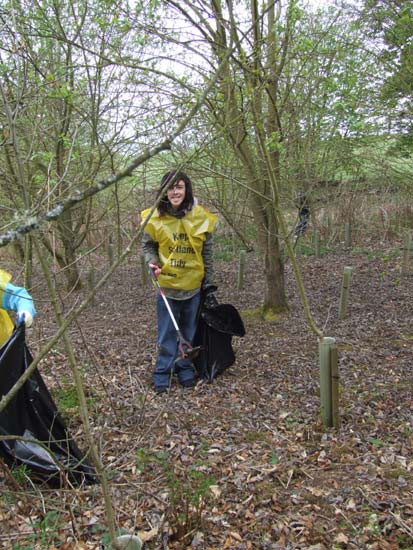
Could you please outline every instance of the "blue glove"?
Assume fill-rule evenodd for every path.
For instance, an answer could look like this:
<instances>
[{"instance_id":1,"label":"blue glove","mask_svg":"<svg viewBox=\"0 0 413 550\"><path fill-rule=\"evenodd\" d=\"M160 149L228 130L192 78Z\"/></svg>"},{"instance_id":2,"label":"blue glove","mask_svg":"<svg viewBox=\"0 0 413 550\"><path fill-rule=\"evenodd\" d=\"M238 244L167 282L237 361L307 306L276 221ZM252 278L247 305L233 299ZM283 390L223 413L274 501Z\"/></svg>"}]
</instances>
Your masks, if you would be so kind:
<instances>
[{"instance_id":1,"label":"blue glove","mask_svg":"<svg viewBox=\"0 0 413 550\"><path fill-rule=\"evenodd\" d=\"M28 328L31 325L36 314L33 300L32 298L25 288L16 286L9 283L5 286L4 290L1 307L7 311L15 311L17 314L17 322L19 323L24 322Z\"/></svg>"}]
</instances>

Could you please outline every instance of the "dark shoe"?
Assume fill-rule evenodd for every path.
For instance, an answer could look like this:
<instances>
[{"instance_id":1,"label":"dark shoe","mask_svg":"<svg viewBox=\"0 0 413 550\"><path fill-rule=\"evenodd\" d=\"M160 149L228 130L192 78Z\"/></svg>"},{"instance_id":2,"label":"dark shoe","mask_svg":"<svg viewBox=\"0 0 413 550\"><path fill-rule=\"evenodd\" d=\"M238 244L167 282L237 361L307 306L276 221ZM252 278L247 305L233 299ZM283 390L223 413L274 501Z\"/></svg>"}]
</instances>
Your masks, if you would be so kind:
<instances>
[{"instance_id":1,"label":"dark shoe","mask_svg":"<svg viewBox=\"0 0 413 550\"><path fill-rule=\"evenodd\" d=\"M154 390L157 395L161 395L167 393L168 391L168 387L166 386L156 386L155 385Z\"/></svg>"},{"instance_id":2,"label":"dark shoe","mask_svg":"<svg viewBox=\"0 0 413 550\"><path fill-rule=\"evenodd\" d=\"M186 380L181 382L181 386L184 388L191 388L195 387L196 383L197 382L193 379L189 379L191 380Z\"/></svg>"}]
</instances>

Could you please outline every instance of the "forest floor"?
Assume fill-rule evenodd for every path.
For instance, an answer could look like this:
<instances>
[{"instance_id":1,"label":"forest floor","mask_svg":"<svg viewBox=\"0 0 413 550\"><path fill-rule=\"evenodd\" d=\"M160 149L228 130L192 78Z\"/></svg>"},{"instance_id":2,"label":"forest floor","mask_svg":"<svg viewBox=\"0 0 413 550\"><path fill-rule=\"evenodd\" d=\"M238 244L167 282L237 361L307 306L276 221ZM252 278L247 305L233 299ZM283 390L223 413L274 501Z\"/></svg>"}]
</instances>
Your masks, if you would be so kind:
<instances>
[{"instance_id":1,"label":"forest floor","mask_svg":"<svg viewBox=\"0 0 413 550\"><path fill-rule=\"evenodd\" d=\"M339 359L341 428L324 430L320 418L318 342L305 320L290 264L285 267L290 312L266 323L253 313L263 301L263 274L254 252L248 255L244 290L236 289L237 260L216 262L219 301L235 305L244 319L246 337L233 339L237 362L211 384L199 382L194 390L182 390L175 381L168 395L156 396L151 387L151 373L156 355L155 290L141 284L138 258L131 258L117 272L69 331L85 380L92 427L110 477L117 525L124 532L141 534L147 549L354 549L389 550L413 548L413 276L401 276L400 243L372 243L349 252L338 246L321 257L298 256L314 319L325 335L337 339ZM18 488L0 470L0 547L16 549L58 548L63 549L108 548L101 486L55 490L17 478ZM63 347L59 344L42 362L39 368L77 442L82 449L85 444ZM38 316L28 342L34 353L55 330L51 305L35 290ZM353 267L348 314L344 320L338 320L338 307L344 266Z\"/></svg>"}]
</instances>

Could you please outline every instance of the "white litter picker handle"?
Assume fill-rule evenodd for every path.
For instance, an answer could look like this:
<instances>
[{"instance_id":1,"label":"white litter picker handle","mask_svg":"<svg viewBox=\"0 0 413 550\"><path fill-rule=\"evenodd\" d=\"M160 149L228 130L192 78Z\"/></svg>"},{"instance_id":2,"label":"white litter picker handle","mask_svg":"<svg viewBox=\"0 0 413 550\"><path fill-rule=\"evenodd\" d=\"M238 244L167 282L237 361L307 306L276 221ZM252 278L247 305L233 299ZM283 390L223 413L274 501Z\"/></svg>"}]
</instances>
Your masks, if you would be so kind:
<instances>
[{"instance_id":1,"label":"white litter picker handle","mask_svg":"<svg viewBox=\"0 0 413 550\"><path fill-rule=\"evenodd\" d=\"M160 289L160 294L162 297L169 314L172 321L175 329L180 337L181 335L180 330L169 303L166 297L161 288Z\"/></svg>"},{"instance_id":2,"label":"white litter picker handle","mask_svg":"<svg viewBox=\"0 0 413 550\"><path fill-rule=\"evenodd\" d=\"M180 337L182 338L181 333L176 320L169 303L166 296L165 295L154 272L151 267L147 267L152 280L164 302L175 329Z\"/></svg>"}]
</instances>

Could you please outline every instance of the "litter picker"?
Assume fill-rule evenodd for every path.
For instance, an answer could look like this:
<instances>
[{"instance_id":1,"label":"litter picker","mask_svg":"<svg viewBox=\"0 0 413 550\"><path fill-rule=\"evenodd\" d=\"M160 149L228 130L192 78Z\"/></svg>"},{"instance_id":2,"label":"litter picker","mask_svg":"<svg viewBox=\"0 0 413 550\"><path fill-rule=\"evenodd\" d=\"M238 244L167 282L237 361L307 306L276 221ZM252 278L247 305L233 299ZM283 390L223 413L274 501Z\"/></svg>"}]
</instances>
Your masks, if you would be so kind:
<instances>
[{"instance_id":1,"label":"litter picker","mask_svg":"<svg viewBox=\"0 0 413 550\"><path fill-rule=\"evenodd\" d=\"M178 344L178 348L180 355L175 361L175 362L181 359L189 359L191 360L197 357L202 348L201 346L194 347L184 338L178 325L169 303L157 278L152 268L150 266L148 269L151 279L153 283L163 300L175 329L177 334Z\"/></svg>"}]
</instances>

